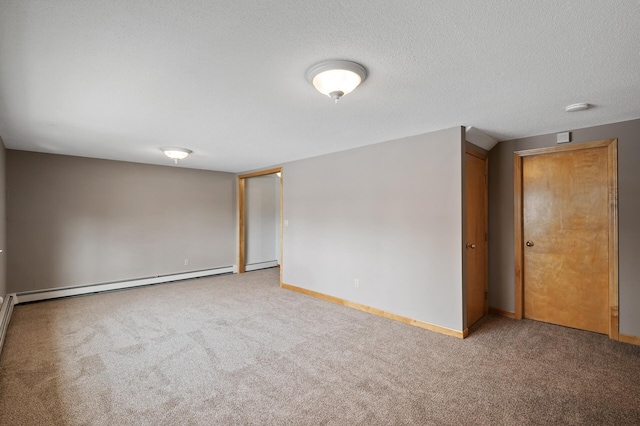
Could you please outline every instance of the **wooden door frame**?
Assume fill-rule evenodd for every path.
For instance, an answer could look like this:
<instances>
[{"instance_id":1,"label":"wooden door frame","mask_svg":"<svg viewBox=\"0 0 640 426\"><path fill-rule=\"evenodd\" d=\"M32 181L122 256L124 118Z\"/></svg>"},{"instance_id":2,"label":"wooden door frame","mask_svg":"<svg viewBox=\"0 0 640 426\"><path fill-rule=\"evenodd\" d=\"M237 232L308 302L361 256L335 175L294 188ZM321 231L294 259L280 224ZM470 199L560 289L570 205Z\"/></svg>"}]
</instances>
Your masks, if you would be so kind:
<instances>
[{"instance_id":1,"label":"wooden door frame","mask_svg":"<svg viewBox=\"0 0 640 426\"><path fill-rule=\"evenodd\" d=\"M465 155L468 154L484 161L485 165L485 183L484 188L485 192L484 196L485 204L485 222L484 226L487 240L486 243L485 288L486 296L484 308L484 315L488 314L489 310L488 293L488 287L489 279L488 275L489 271L489 255L488 228L489 224L488 195L488 184L489 160L488 155L481 152L473 148L473 147L468 141L465 148ZM468 277L465 273L465 305L468 305L468 298L466 294ZM465 206L465 241L468 241L466 225L466 203ZM466 318L466 314L467 306L465 306L465 324L468 329L468 318ZM466 251L465 253L465 271L466 269ZM465 185L465 199L467 189ZM465 172L465 178L466 176L466 170Z\"/></svg>"},{"instance_id":2,"label":"wooden door frame","mask_svg":"<svg viewBox=\"0 0 640 426\"><path fill-rule=\"evenodd\" d=\"M617 159L617 138L598 141L553 147L518 151L514 151L514 210L515 300L515 319L523 319L524 293L523 205L523 157L558 153L579 150L584 150L602 148L607 148L608 166L609 239L609 337L614 340L619 340L619 329L618 270L618 204Z\"/></svg>"},{"instance_id":3,"label":"wooden door frame","mask_svg":"<svg viewBox=\"0 0 640 426\"><path fill-rule=\"evenodd\" d=\"M283 261L282 257L283 249L283 214L282 210L283 204L283 192L282 194L283 184L282 167L278 167L261 171L238 175L238 188L237 188L239 232L238 239L238 273L245 273L246 250L245 243L246 232L245 213L245 180L250 178L280 173L279 181L280 185L280 252L279 256L280 272L280 282L282 282L282 265Z\"/></svg>"}]
</instances>

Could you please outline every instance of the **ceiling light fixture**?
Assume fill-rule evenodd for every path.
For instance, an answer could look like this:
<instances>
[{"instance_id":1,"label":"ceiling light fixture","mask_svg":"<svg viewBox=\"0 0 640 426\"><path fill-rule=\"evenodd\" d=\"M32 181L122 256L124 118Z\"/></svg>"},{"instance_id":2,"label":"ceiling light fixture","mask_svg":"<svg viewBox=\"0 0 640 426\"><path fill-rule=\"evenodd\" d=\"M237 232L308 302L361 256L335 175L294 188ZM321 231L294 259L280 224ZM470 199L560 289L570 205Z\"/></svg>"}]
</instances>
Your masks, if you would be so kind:
<instances>
[{"instance_id":1,"label":"ceiling light fixture","mask_svg":"<svg viewBox=\"0 0 640 426\"><path fill-rule=\"evenodd\" d=\"M177 164L179 160L186 158L192 151L184 148L174 147L163 147L161 149L165 155L171 159Z\"/></svg>"},{"instance_id":2,"label":"ceiling light fixture","mask_svg":"<svg viewBox=\"0 0 640 426\"><path fill-rule=\"evenodd\" d=\"M565 111L568 112L575 112L585 110L589 108L591 106L587 103L577 103L565 107Z\"/></svg>"},{"instance_id":3,"label":"ceiling light fixture","mask_svg":"<svg viewBox=\"0 0 640 426\"><path fill-rule=\"evenodd\" d=\"M321 93L333 98L337 104L340 98L354 90L360 84L367 78L367 70L361 65L354 62L341 60L335 61L327 61L319 63L309 68L306 74L307 80Z\"/></svg>"}]
</instances>

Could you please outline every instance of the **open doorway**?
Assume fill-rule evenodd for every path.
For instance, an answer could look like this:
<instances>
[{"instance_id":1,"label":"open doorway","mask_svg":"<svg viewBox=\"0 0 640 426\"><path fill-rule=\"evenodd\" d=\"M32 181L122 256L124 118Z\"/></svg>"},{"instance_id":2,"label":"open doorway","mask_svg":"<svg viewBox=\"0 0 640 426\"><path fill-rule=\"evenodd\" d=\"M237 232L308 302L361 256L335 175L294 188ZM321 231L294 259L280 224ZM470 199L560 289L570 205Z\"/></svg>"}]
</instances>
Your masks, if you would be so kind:
<instances>
[{"instance_id":1,"label":"open doorway","mask_svg":"<svg viewBox=\"0 0 640 426\"><path fill-rule=\"evenodd\" d=\"M239 251L238 260L238 273L254 270L277 266L281 266L282 262L282 167L238 176Z\"/></svg>"}]
</instances>

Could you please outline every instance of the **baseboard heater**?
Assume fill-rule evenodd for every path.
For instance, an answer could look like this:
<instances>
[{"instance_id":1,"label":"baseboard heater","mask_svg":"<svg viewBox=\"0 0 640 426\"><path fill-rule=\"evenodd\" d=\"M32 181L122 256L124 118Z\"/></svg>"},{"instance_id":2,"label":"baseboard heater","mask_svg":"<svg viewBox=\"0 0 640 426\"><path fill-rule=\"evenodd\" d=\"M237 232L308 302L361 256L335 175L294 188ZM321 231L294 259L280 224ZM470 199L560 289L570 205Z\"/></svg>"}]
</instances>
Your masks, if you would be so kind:
<instances>
[{"instance_id":1,"label":"baseboard heater","mask_svg":"<svg viewBox=\"0 0 640 426\"><path fill-rule=\"evenodd\" d=\"M252 271L262 269L270 268L278 266L278 261L276 260L270 260L272 261L258 262L259 263L246 264L245 269L245 271Z\"/></svg>"},{"instance_id":2,"label":"baseboard heater","mask_svg":"<svg viewBox=\"0 0 640 426\"><path fill-rule=\"evenodd\" d=\"M14 305L31 302L81 295L91 294L137 287L202 277L232 273L237 273L237 265L224 267L167 275L112 282L100 283L76 286L31 291L8 294L0 307L0 353L1 353Z\"/></svg>"},{"instance_id":3,"label":"baseboard heater","mask_svg":"<svg viewBox=\"0 0 640 426\"><path fill-rule=\"evenodd\" d=\"M235 266L228 266L219 268L202 270L175 274L119 281L49 289L22 292L11 294L16 297L15 304L25 303L50 299L73 296L103 292L169 282L236 272Z\"/></svg>"},{"instance_id":4,"label":"baseboard heater","mask_svg":"<svg viewBox=\"0 0 640 426\"><path fill-rule=\"evenodd\" d=\"M0 353L1 353L12 312L15 301L15 295L11 294L6 297L0 307Z\"/></svg>"}]
</instances>

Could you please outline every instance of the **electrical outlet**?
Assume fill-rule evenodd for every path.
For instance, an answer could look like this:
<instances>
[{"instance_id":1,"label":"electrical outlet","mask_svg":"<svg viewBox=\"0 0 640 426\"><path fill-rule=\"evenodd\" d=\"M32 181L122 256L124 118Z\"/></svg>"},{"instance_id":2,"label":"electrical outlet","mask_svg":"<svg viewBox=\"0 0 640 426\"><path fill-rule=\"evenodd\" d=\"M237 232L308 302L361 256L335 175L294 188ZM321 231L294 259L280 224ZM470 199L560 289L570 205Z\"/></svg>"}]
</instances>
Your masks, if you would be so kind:
<instances>
[{"instance_id":1,"label":"electrical outlet","mask_svg":"<svg viewBox=\"0 0 640 426\"><path fill-rule=\"evenodd\" d=\"M354 281L354 286L355 288L359 288L360 282L358 278L357 277Z\"/></svg>"},{"instance_id":2,"label":"electrical outlet","mask_svg":"<svg viewBox=\"0 0 640 426\"><path fill-rule=\"evenodd\" d=\"M189 265L189 260L188 258L184 260L184 265L187 266Z\"/></svg>"}]
</instances>

